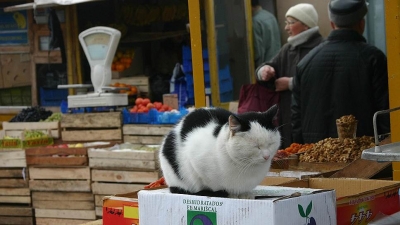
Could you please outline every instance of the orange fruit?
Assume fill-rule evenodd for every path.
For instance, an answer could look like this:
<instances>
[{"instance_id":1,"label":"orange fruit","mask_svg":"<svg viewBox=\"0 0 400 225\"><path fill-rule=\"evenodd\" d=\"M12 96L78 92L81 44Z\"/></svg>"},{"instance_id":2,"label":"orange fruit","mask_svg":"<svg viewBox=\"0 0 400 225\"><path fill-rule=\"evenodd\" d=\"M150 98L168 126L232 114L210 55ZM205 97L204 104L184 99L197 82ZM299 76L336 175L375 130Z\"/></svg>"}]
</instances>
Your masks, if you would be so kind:
<instances>
[{"instance_id":1,"label":"orange fruit","mask_svg":"<svg viewBox=\"0 0 400 225\"><path fill-rule=\"evenodd\" d=\"M152 108L156 108L155 107L153 103L149 103L145 106L150 109Z\"/></svg>"},{"instance_id":2,"label":"orange fruit","mask_svg":"<svg viewBox=\"0 0 400 225\"><path fill-rule=\"evenodd\" d=\"M130 90L133 94L133 95L137 94L137 87L136 86L132 86L130 89Z\"/></svg>"}]
</instances>

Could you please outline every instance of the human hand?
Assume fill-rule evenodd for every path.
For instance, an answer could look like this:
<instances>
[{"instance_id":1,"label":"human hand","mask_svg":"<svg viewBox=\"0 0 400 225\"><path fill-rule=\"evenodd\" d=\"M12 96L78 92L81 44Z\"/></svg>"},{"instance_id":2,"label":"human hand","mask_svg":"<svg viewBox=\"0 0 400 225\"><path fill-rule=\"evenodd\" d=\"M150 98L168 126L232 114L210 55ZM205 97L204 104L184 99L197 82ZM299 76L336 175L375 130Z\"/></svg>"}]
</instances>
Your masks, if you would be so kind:
<instances>
[{"instance_id":1,"label":"human hand","mask_svg":"<svg viewBox=\"0 0 400 225\"><path fill-rule=\"evenodd\" d=\"M268 81L273 77L275 76L275 72L274 68L268 65L266 65L262 67L259 72L260 73L260 77L262 81Z\"/></svg>"},{"instance_id":2,"label":"human hand","mask_svg":"<svg viewBox=\"0 0 400 225\"><path fill-rule=\"evenodd\" d=\"M276 91L281 91L288 90L289 88L289 83L292 78L288 77L283 77L276 79L275 82Z\"/></svg>"}]
</instances>

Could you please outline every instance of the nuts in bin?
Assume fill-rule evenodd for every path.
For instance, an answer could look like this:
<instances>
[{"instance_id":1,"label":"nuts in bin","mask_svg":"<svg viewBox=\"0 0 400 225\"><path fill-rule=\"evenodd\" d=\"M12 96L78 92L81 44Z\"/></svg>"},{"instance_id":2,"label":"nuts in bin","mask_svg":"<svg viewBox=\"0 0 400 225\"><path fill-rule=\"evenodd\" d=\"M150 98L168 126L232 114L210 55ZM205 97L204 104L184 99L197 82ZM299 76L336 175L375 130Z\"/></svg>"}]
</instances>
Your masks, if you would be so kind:
<instances>
[{"instance_id":1,"label":"nuts in bin","mask_svg":"<svg viewBox=\"0 0 400 225\"><path fill-rule=\"evenodd\" d=\"M339 139L342 140L346 138L354 138L356 137L357 123L358 122L353 115L345 115L336 120L337 130Z\"/></svg>"},{"instance_id":2,"label":"nuts in bin","mask_svg":"<svg viewBox=\"0 0 400 225\"><path fill-rule=\"evenodd\" d=\"M373 137L363 136L362 137L352 138L346 138L342 140L335 138L327 138L315 143L313 147L307 151L300 155L300 162L342 162L347 163L352 162L357 159L361 157L362 151L371 147L375 146Z\"/></svg>"}]
</instances>

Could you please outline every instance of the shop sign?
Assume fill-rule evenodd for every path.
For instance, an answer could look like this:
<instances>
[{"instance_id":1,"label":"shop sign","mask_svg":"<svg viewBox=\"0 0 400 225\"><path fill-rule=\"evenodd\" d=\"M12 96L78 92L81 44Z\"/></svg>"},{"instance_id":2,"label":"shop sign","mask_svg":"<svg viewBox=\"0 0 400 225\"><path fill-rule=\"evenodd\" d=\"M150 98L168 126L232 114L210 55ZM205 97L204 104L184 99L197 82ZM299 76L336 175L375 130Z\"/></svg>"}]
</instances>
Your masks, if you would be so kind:
<instances>
[{"instance_id":1,"label":"shop sign","mask_svg":"<svg viewBox=\"0 0 400 225\"><path fill-rule=\"evenodd\" d=\"M0 10L0 45L13 45L28 44L28 24L27 11L5 12L2 10Z\"/></svg>"}]
</instances>

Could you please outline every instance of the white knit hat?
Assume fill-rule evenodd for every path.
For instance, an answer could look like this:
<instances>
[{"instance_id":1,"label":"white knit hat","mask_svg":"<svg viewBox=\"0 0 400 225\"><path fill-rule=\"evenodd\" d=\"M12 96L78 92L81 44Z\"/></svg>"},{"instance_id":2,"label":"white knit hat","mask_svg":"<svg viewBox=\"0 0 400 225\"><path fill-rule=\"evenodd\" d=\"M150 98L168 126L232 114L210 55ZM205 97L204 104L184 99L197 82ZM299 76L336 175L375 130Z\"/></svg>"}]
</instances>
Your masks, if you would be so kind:
<instances>
[{"instance_id":1,"label":"white knit hat","mask_svg":"<svg viewBox=\"0 0 400 225\"><path fill-rule=\"evenodd\" d=\"M316 10L313 5L305 3L301 3L291 7L287 12L285 16L287 17L289 16L294 18L300 21L306 25L311 28L317 26L318 24L318 14Z\"/></svg>"}]
</instances>

